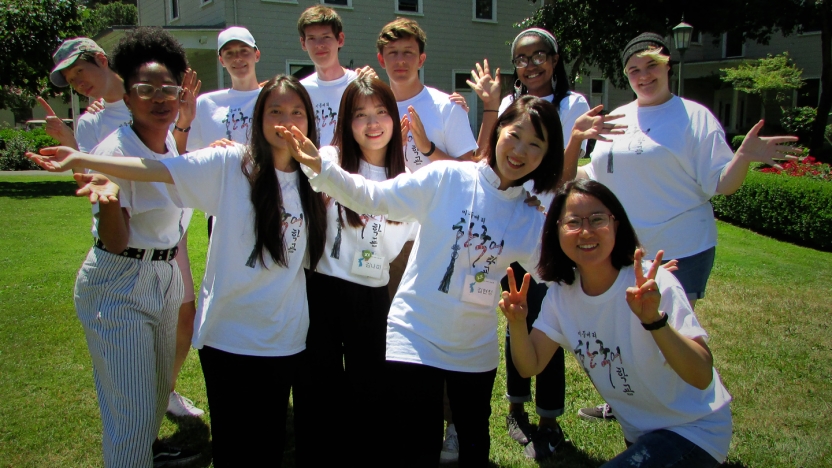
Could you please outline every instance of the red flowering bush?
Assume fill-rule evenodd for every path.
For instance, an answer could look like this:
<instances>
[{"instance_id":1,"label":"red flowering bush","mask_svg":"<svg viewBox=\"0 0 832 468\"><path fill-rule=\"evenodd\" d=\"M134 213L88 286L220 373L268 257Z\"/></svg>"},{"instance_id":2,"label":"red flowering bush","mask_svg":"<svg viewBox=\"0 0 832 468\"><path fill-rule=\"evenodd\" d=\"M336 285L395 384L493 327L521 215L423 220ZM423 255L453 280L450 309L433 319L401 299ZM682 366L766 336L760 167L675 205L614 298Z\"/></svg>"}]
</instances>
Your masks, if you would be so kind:
<instances>
[{"instance_id":1,"label":"red flowering bush","mask_svg":"<svg viewBox=\"0 0 832 468\"><path fill-rule=\"evenodd\" d=\"M768 166L763 166L759 171L765 173L785 174L790 176L803 177L826 181L832 181L832 168L829 164L825 164L817 161L814 157L809 156L800 161L788 161L782 164L783 169L782 171L774 167Z\"/></svg>"}]
</instances>

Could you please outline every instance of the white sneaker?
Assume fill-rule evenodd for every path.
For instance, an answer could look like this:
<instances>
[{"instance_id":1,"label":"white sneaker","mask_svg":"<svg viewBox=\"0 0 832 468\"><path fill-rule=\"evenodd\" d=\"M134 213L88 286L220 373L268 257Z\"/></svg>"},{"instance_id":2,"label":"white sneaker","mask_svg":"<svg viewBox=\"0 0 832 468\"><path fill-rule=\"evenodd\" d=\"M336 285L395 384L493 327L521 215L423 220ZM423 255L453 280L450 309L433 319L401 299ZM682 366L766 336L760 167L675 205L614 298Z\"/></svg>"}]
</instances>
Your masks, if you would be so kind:
<instances>
[{"instance_id":1,"label":"white sneaker","mask_svg":"<svg viewBox=\"0 0 832 468\"><path fill-rule=\"evenodd\" d=\"M449 424L447 428L445 438L440 455L440 463L449 463L456 462L459 457L459 444L456 430L453 424Z\"/></svg>"},{"instance_id":2,"label":"white sneaker","mask_svg":"<svg viewBox=\"0 0 832 468\"><path fill-rule=\"evenodd\" d=\"M183 417L184 416L198 417L203 415L204 411L194 406L193 401L179 394L175 390L169 394L169 401L167 409L167 412L175 416Z\"/></svg>"}]
</instances>

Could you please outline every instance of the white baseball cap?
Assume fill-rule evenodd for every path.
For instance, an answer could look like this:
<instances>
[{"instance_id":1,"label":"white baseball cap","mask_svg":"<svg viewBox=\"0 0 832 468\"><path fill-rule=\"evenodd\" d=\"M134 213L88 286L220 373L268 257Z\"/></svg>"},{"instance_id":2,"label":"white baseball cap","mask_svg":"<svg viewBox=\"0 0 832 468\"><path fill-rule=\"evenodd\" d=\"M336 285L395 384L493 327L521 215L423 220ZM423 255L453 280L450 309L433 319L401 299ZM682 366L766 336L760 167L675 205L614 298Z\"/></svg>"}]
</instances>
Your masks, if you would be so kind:
<instances>
[{"instance_id":1,"label":"white baseball cap","mask_svg":"<svg viewBox=\"0 0 832 468\"><path fill-rule=\"evenodd\" d=\"M244 43L253 48L257 48L255 41L249 30L243 27L234 26L226 29L219 34L218 39L218 55L224 46L231 41L239 41Z\"/></svg>"}]
</instances>

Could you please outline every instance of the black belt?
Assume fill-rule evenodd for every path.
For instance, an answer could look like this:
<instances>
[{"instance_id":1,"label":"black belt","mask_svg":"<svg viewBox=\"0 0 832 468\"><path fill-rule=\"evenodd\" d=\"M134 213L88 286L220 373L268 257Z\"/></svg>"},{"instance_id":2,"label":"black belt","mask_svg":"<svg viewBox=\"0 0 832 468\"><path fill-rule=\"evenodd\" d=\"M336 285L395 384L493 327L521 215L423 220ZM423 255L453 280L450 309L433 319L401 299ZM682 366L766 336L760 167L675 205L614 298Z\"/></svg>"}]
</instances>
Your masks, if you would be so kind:
<instances>
[{"instance_id":1,"label":"black belt","mask_svg":"<svg viewBox=\"0 0 832 468\"><path fill-rule=\"evenodd\" d=\"M173 260L176 256L178 252L178 246L174 246L173 248L161 250L159 249L146 249L128 248L123 251L119 255L130 258L141 259L145 259L148 254L151 261L166 261ZM100 239L95 238L94 246L105 251L106 249L103 243Z\"/></svg>"}]
</instances>

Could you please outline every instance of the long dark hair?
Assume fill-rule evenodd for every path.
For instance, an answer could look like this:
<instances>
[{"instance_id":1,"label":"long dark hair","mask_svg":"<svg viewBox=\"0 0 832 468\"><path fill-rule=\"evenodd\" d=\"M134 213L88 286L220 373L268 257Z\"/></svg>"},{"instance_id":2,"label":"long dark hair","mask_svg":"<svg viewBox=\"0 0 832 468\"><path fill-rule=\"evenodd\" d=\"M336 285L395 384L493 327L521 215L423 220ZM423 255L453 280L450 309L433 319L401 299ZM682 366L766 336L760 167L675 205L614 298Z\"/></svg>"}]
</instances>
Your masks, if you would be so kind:
<instances>
[{"instance_id":1,"label":"long dark hair","mask_svg":"<svg viewBox=\"0 0 832 468\"><path fill-rule=\"evenodd\" d=\"M576 264L565 253L561 247L559 239L560 219L567 199L571 194L576 193L584 194L598 199L611 213L617 223L615 239L615 244L610 256L613 267L617 270L634 263L633 254L635 250L640 244L636 233L629 219L623 206L611 190L601 183L587 179L576 179L565 184L556 195L548 212L544 226L540 258L537 268L541 279L548 281L561 282L571 285L575 279L575 270Z\"/></svg>"},{"instance_id":2,"label":"long dark hair","mask_svg":"<svg viewBox=\"0 0 832 468\"><path fill-rule=\"evenodd\" d=\"M264 267L266 250L275 263L286 268L288 264L286 246L284 242L282 196L274 166L271 147L264 135L263 122L266 102L271 92L295 92L304 103L307 116L307 136L313 141L317 141L317 137L313 106L307 92L295 77L286 75L277 75L266 83L262 89L255 104L250 142L240 167L251 185L250 197L254 208L255 219L254 223L255 245L259 260ZM314 270L325 249L326 221L326 210L323 195L315 192L312 188L306 175L301 171L298 188L302 206L307 217L306 224L310 270Z\"/></svg>"},{"instance_id":3,"label":"long dark hair","mask_svg":"<svg viewBox=\"0 0 832 468\"><path fill-rule=\"evenodd\" d=\"M513 102L499 117L488 137L488 141L484 150L484 156L492 168L496 168L496 145L501 129L518 121L528 115L538 137L547 142L548 148L539 165L536 169L524 177L518 180L516 185L521 185L528 180L534 180L534 190L539 193L553 191L561 177L563 171L564 153L563 137L560 121L557 110L552 103L534 96L526 95Z\"/></svg>"},{"instance_id":4,"label":"long dark hair","mask_svg":"<svg viewBox=\"0 0 832 468\"><path fill-rule=\"evenodd\" d=\"M362 156L362 151L352 132L353 112L360 97L376 97L386 109L393 122L393 132L385 153L385 167L387 178L393 178L405 172L405 165L402 145L398 143L402 141L399 112L394 95L390 87L378 78L363 77L352 81L346 88L341 100L339 115L332 143L339 151L341 169L351 173L358 173ZM349 225L353 227L360 227L364 225L359 214L349 208L341 207L345 214ZM339 211L339 222L341 222L341 211Z\"/></svg>"},{"instance_id":5,"label":"long dark hair","mask_svg":"<svg viewBox=\"0 0 832 468\"><path fill-rule=\"evenodd\" d=\"M565 97L571 93L570 84L568 76L565 67L565 61L563 56L559 54L559 51L552 49L550 44L544 39L538 35L536 35L540 40L548 49L549 57L556 54L560 55L558 61L553 70L553 76L555 80L553 92L553 103L558 110L560 109L560 103ZM518 99L519 97L528 93L528 89L522 83L519 79L519 75L515 67L513 78L515 85L515 91L513 95L514 100ZM519 34L516 40L525 35L530 35L525 31Z\"/></svg>"}]
</instances>

